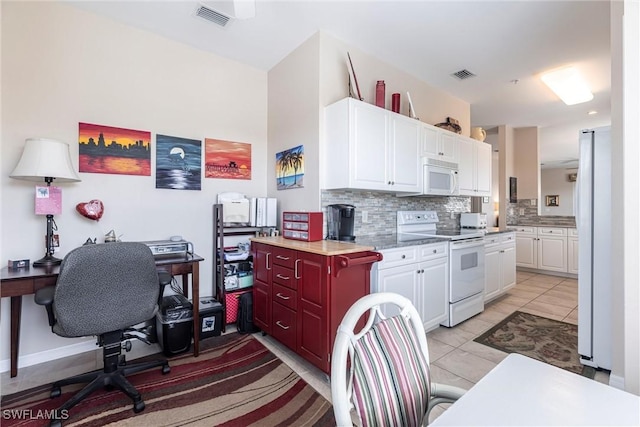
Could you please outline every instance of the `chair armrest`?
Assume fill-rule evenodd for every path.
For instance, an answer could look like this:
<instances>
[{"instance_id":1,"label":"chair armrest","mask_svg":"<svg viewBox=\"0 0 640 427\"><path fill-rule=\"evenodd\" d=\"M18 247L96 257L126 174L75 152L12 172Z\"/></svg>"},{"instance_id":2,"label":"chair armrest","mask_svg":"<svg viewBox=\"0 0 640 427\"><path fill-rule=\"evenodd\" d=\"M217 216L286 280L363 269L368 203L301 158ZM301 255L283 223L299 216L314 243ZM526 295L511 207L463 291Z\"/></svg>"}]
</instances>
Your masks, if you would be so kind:
<instances>
[{"instance_id":1,"label":"chair armrest","mask_svg":"<svg viewBox=\"0 0 640 427\"><path fill-rule=\"evenodd\" d=\"M171 283L172 279L172 275L171 274L167 272L161 271L162 272L158 272L159 284L164 287L165 286Z\"/></svg>"},{"instance_id":2,"label":"chair armrest","mask_svg":"<svg viewBox=\"0 0 640 427\"><path fill-rule=\"evenodd\" d=\"M47 286L36 291L34 298L35 303L39 305L44 305L47 311L49 326L53 327L55 323L55 319L52 306L54 298L55 290L55 286Z\"/></svg>"},{"instance_id":3,"label":"chair armrest","mask_svg":"<svg viewBox=\"0 0 640 427\"><path fill-rule=\"evenodd\" d=\"M440 398L449 400L454 401L458 399L463 396L466 392L466 390L458 387L443 384L432 382L431 385L431 393L433 398Z\"/></svg>"}]
</instances>

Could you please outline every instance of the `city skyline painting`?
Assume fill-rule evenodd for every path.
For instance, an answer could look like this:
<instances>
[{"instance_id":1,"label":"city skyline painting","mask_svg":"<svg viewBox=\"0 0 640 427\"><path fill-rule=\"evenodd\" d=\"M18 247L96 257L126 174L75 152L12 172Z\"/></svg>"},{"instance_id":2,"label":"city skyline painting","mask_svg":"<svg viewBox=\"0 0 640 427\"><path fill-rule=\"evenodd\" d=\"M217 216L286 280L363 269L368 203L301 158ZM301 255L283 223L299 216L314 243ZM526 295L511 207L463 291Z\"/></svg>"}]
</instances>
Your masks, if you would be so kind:
<instances>
[{"instance_id":1,"label":"city skyline painting","mask_svg":"<svg viewBox=\"0 0 640 427\"><path fill-rule=\"evenodd\" d=\"M147 131L129 129L79 122L79 172L92 173L115 174L151 176L151 132Z\"/></svg>"},{"instance_id":2,"label":"city skyline painting","mask_svg":"<svg viewBox=\"0 0 640 427\"><path fill-rule=\"evenodd\" d=\"M251 144L229 141L215 139L205 138L205 178L242 179L251 180Z\"/></svg>"},{"instance_id":3,"label":"city skyline painting","mask_svg":"<svg viewBox=\"0 0 640 427\"><path fill-rule=\"evenodd\" d=\"M302 144L296 147L276 153L276 172L277 190L283 190L304 187L304 149Z\"/></svg>"}]
</instances>

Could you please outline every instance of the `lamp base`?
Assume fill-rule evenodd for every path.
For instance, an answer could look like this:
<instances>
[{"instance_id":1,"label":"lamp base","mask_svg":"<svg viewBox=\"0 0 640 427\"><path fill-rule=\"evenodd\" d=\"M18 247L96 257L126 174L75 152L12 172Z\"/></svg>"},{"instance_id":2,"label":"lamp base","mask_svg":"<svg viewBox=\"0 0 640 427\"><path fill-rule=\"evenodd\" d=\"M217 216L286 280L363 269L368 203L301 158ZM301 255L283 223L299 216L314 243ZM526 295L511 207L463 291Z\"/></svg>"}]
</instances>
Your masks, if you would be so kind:
<instances>
[{"instance_id":1,"label":"lamp base","mask_svg":"<svg viewBox=\"0 0 640 427\"><path fill-rule=\"evenodd\" d=\"M33 262L33 266L36 267L48 267L52 266L59 265L61 264L62 260L53 256L49 254L47 254L42 258L38 260Z\"/></svg>"}]
</instances>

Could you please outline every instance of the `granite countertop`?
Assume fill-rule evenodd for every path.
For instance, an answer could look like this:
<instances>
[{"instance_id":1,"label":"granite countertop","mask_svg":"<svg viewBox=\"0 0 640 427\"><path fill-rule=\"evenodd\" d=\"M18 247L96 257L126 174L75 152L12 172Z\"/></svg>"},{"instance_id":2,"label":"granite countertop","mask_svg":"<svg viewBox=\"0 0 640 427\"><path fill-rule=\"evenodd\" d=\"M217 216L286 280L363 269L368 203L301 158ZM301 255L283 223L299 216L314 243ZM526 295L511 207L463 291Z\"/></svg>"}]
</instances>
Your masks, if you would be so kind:
<instances>
[{"instance_id":1,"label":"granite countertop","mask_svg":"<svg viewBox=\"0 0 640 427\"><path fill-rule=\"evenodd\" d=\"M364 236L356 238L357 243L372 246L377 250L390 249L395 248L422 245L449 241L448 239L435 237L436 238L427 238L419 240L407 241L398 241L396 233L378 236Z\"/></svg>"},{"instance_id":2,"label":"granite countertop","mask_svg":"<svg viewBox=\"0 0 640 427\"><path fill-rule=\"evenodd\" d=\"M516 223L510 223L506 225L509 227L525 226L540 227L547 227L568 228L576 228L575 222L573 224L569 223L559 224L558 222L544 221L519 221Z\"/></svg>"}]
</instances>

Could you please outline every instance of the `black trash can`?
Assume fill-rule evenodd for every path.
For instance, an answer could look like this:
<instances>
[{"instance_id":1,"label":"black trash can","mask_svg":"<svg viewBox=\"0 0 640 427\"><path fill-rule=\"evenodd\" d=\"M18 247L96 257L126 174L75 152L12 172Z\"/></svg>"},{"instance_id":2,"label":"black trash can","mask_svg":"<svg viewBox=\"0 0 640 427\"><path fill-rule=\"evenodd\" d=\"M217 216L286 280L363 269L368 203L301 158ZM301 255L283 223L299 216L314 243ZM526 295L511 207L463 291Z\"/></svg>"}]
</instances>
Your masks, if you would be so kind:
<instances>
[{"instance_id":1,"label":"black trash can","mask_svg":"<svg viewBox=\"0 0 640 427\"><path fill-rule=\"evenodd\" d=\"M182 295L177 294L163 297L160 305L160 309L156 315L156 326L158 341L166 356L172 356L189 351L191 344L193 333L193 316L192 303Z\"/></svg>"}]
</instances>

